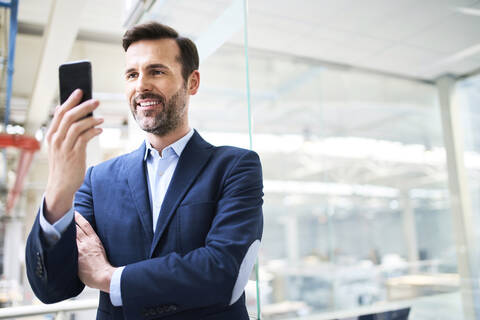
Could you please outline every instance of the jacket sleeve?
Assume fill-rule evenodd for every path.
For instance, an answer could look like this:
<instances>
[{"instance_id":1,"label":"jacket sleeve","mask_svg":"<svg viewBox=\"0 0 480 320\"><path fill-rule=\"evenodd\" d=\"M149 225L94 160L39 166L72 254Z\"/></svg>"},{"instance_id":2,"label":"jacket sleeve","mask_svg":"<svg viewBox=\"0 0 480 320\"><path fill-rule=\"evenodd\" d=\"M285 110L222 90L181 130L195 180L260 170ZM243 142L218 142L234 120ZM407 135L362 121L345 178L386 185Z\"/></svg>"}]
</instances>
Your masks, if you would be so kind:
<instances>
[{"instance_id":1,"label":"jacket sleeve","mask_svg":"<svg viewBox=\"0 0 480 320\"><path fill-rule=\"evenodd\" d=\"M255 152L249 151L239 157L226 177L213 221L206 238L205 245L184 255L173 253L128 265L123 270L121 281L121 289L124 312L127 319L140 319L146 316L150 308L161 308L171 314L194 308L213 306L227 306L236 302L241 295L254 263L263 229L262 200L263 195L262 172L258 156ZM245 256L250 256L251 263L245 263ZM252 252L255 257L251 260Z\"/></svg>"},{"instance_id":2,"label":"jacket sleeve","mask_svg":"<svg viewBox=\"0 0 480 320\"><path fill-rule=\"evenodd\" d=\"M70 223L57 242L52 245L48 245L39 222L39 216L42 212L38 212L30 233L27 240L26 247L26 271L29 282L36 296L44 303L54 303L77 296L83 290L84 285L78 277L78 251L76 243L76 230L74 220ZM87 193L78 191L75 198L81 198L83 206L87 206L90 202L89 212L93 212L93 207L91 204L91 196ZM84 182L80 190L89 190L91 168L89 168L86 175ZM85 217L93 224L93 213Z\"/></svg>"},{"instance_id":3,"label":"jacket sleeve","mask_svg":"<svg viewBox=\"0 0 480 320\"><path fill-rule=\"evenodd\" d=\"M78 253L75 240L76 236L75 222L72 222L64 232L59 240L52 246L48 246L44 238L37 215L33 226L26 243L26 269L29 282L36 296L44 303L55 303L76 296L83 290L84 286L77 277L78 269L77 261L78 257Z\"/></svg>"}]
</instances>

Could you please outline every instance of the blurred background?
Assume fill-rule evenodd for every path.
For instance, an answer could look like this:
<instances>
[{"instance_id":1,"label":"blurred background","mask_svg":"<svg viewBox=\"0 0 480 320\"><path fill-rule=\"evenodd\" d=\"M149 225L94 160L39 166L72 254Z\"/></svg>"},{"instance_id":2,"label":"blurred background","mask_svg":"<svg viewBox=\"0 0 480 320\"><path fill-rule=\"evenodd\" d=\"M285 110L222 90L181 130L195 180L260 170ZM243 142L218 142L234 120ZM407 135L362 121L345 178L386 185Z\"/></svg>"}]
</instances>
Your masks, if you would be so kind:
<instances>
[{"instance_id":1,"label":"blurred background","mask_svg":"<svg viewBox=\"0 0 480 320\"><path fill-rule=\"evenodd\" d=\"M191 100L191 124L211 144L253 148L261 157L264 175L264 234L259 257L259 273L247 286L247 303L253 319L355 319L361 315L410 308L409 319L480 319L480 248L480 2L476 0L296 0L204 0L0 0L0 115L1 121L0 148L0 319L94 319L97 292L87 289L79 298L47 309L34 296L25 278L24 243L36 214L46 182L48 163L43 138L58 100L58 65L67 61L89 59L93 65L93 96L102 102L97 113L105 118L104 133L87 147L89 166L137 148L143 139L124 98L124 55L120 38L127 27L151 19L171 26L197 43L201 58L201 84L199 93Z\"/></svg>"}]
</instances>

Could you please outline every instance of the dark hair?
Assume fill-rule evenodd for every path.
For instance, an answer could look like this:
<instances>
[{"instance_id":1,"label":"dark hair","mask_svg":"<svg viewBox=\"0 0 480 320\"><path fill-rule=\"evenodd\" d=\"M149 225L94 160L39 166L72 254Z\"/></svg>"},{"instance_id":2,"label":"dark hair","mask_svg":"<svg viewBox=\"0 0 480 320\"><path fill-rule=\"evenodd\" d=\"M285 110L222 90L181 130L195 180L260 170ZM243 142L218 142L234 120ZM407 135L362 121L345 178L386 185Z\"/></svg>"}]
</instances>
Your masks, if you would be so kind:
<instances>
[{"instance_id":1,"label":"dark hair","mask_svg":"<svg viewBox=\"0 0 480 320\"><path fill-rule=\"evenodd\" d=\"M176 42L180 50L180 56L178 60L182 66L182 75L186 83L189 76L195 69L196 71L199 67L199 60L197 48L193 41L188 38L179 36L178 32L170 27L153 21L134 26L127 30L123 36L122 43L124 50L127 51L128 47L133 43L141 40L170 39L174 39Z\"/></svg>"}]
</instances>

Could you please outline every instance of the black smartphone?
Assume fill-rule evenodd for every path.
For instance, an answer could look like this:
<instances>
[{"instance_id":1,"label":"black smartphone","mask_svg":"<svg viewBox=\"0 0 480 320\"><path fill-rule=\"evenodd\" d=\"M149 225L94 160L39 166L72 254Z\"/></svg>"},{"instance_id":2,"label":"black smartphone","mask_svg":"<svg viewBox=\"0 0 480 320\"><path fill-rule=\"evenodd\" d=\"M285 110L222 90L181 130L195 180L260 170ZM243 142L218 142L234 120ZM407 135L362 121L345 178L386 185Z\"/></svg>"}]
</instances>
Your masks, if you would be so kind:
<instances>
[{"instance_id":1,"label":"black smartphone","mask_svg":"<svg viewBox=\"0 0 480 320\"><path fill-rule=\"evenodd\" d=\"M72 92L78 88L82 90L83 94L82 98L79 104L83 102L92 98L92 80L91 63L88 61L77 61L73 62L70 62L60 65L59 70L59 82L60 100L60 104L64 103L72 93ZM91 112L87 117L93 115Z\"/></svg>"}]
</instances>

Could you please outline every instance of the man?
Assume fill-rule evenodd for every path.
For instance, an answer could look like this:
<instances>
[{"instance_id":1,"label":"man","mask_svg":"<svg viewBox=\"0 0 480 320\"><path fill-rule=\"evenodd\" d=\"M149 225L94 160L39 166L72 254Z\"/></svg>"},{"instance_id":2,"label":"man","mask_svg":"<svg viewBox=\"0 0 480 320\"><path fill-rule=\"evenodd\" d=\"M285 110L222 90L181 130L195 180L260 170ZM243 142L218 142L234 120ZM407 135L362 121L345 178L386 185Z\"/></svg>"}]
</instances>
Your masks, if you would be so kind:
<instances>
[{"instance_id":1,"label":"man","mask_svg":"<svg viewBox=\"0 0 480 320\"><path fill-rule=\"evenodd\" d=\"M232 147L214 147L202 139L188 124L189 97L198 91L200 80L197 49L191 40L177 36L177 32L169 27L153 22L136 26L126 32L123 39L123 46L126 52L126 95L136 122L146 133L146 140L139 149L85 170L86 144L102 130L96 127L104 120L84 116L98 107L98 101L90 100L76 106L82 95L78 90L62 105L57 108L47 135L49 158L49 173L44 199L27 241L26 256L28 278L37 298L46 303L53 303L78 295L86 285L101 290L97 319L223 319L227 320L248 319L243 292L256 257L263 229L262 210L262 182L260 162L255 152Z\"/></svg>"}]
</instances>

